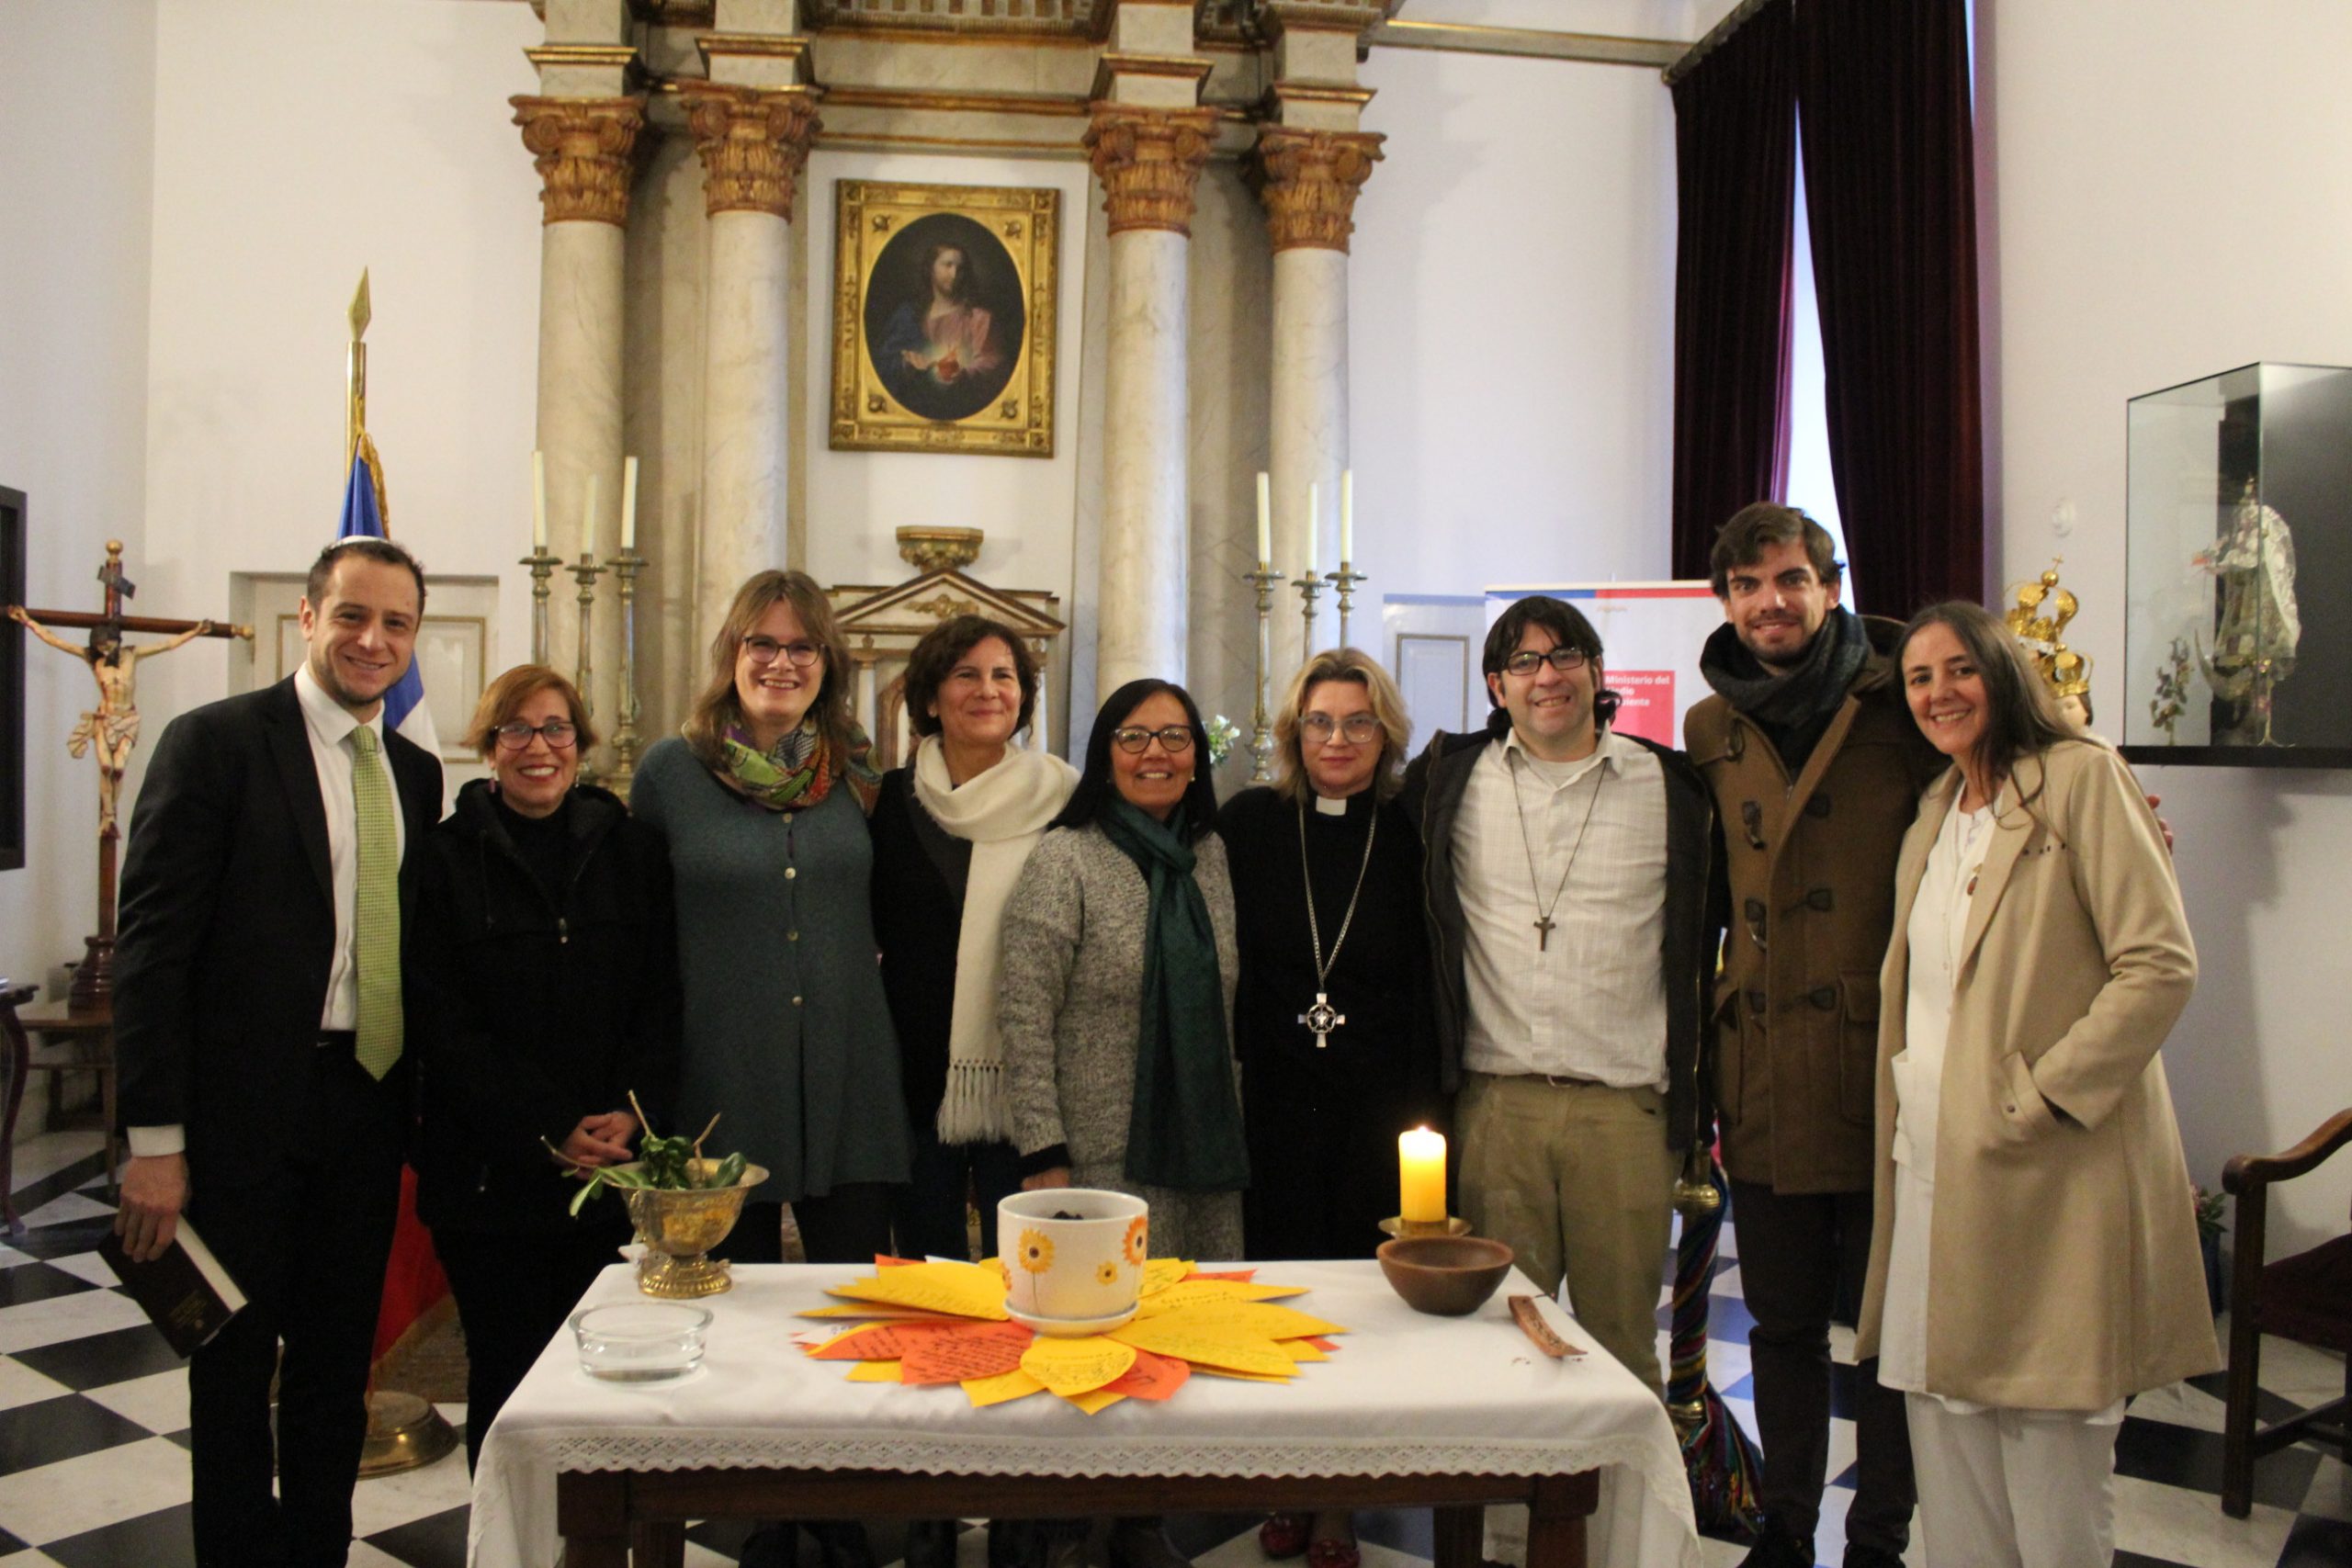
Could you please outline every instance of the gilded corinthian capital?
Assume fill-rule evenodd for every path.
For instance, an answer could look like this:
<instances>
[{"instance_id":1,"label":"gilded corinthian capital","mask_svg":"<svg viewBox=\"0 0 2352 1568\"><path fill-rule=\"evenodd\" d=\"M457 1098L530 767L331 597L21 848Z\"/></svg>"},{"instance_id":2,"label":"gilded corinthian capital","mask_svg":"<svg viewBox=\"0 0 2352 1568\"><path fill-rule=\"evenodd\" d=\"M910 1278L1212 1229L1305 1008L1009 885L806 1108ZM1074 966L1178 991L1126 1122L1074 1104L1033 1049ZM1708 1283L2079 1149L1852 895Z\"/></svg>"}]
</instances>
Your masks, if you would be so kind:
<instances>
[{"instance_id":1,"label":"gilded corinthian capital","mask_svg":"<svg viewBox=\"0 0 2352 1568\"><path fill-rule=\"evenodd\" d=\"M646 122L644 97L576 98L520 96L509 99L542 183L543 224L584 220L626 226L631 177L631 156L638 133Z\"/></svg>"},{"instance_id":2,"label":"gilded corinthian capital","mask_svg":"<svg viewBox=\"0 0 2352 1568\"><path fill-rule=\"evenodd\" d=\"M764 212L790 220L799 175L820 124L816 108L817 93L807 87L767 88L693 83L683 87L689 122L704 168L707 213L738 210Z\"/></svg>"},{"instance_id":3,"label":"gilded corinthian capital","mask_svg":"<svg viewBox=\"0 0 2352 1568\"><path fill-rule=\"evenodd\" d=\"M1269 125L1261 130L1258 145L1259 194L1267 210L1272 249L1319 248L1348 252L1355 199L1382 156L1380 134L1298 130Z\"/></svg>"},{"instance_id":4,"label":"gilded corinthian capital","mask_svg":"<svg viewBox=\"0 0 2352 1568\"><path fill-rule=\"evenodd\" d=\"M1216 120L1215 111L1204 109L1159 109L1102 101L1093 104L1090 126L1083 138L1092 169L1105 187L1109 233L1145 229L1168 230L1188 236L1197 176L1210 153Z\"/></svg>"}]
</instances>

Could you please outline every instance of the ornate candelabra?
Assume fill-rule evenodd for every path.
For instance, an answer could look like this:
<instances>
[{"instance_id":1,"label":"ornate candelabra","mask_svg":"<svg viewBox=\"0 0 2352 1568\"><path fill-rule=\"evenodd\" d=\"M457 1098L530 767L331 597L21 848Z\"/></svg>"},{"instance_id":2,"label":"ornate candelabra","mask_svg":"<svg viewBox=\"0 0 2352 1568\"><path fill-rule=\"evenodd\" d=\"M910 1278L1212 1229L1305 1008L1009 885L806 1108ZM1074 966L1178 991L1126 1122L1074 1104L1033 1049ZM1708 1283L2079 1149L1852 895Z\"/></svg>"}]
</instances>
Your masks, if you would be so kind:
<instances>
[{"instance_id":1,"label":"ornate candelabra","mask_svg":"<svg viewBox=\"0 0 2352 1568\"><path fill-rule=\"evenodd\" d=\"M633 778L634 763L640 743L637 728L639 706L635 689L635 581L648 559L627 547L606 565L616 576L619 603L621 644L616 726L613 739L615 764L609 785L626 800Z\"/></svg>"},{"instance_id":2,"label":"ornate candelabra","mask_svg":"<svg viewBox=\"0 0 2352 1568\"><path fill-rule=\"evenodd\" d=\"M567 568L579 582L578 601L580 609L579 642L575 682L583 708L593 716L593 617L596 581L606 570L595 562L592 552L583 548L578 562ZM597 775L589 760L583 757L579 769L581 783L595 783Z\"/></svg>"},{"instance_id":3,"label":"ornate candelabra","mask_svg":"<svg viewBox=\"0 0 2352 1568\"><path fill-rule=\"evenodd\" d=\"M1259 570L1242 576L1256 586L1257 645L1252 733L1250 747L1253 761L1250 784L1260 784L1272 782L1269 765L1273 748L1268 706L1271 656L1271 620L1273 585L1284 581L1285 574L1262 562Z\"/></svg>"},{"instance_id":4,"label":"ornate candelabra","mask_svg":"<svg viewBox=\"0 0 2352 1568\"><path fill-rule=\"evenodd\" d=\"M532 660L545 666L549 662L549 640L548 619L552 573L561 561L542 544L535 547L533 553L520 559L529 569L532 579Z\"/></svg>"},{"instance_id":5,"label":"ornate candelabra","mask_svg":"<svg viewBox=\"0 0 2352 1568\"><path fill-rule=\"evenodd\" d=\"M1311 659L1317 649L1315 628L1317 614L1316 600L1325 588L1325 579L1309 571L1302 574L1294 583L1295 589L1301 594L1304 628L1304 657Z\"/></svg>"},{"instance_id":6,"label":"ornate candelabra","mask_svg":"<svg viewBox=\"0 0 2352 1568\"><path fill-rule=\"evenodd\" d=\"M1339 624L1338 647L1351 647L1349 628L1353 585L1368 581L1368 575L1353 570L1351 562L1343 558L1338 570L1327 575L1327 580L1335 585Z\"/></svg>"}]
</instances>

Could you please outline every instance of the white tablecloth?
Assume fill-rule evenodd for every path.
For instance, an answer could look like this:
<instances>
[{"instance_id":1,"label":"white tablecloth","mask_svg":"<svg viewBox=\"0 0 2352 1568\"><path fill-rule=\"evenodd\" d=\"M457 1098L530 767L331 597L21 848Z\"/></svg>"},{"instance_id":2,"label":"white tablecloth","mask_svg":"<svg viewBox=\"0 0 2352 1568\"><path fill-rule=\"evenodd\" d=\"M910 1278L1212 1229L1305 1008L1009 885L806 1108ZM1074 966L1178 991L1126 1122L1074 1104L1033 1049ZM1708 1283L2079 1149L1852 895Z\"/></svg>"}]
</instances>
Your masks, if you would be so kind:
<instances>
[{"instance_id":1,"label":"white tablecloth","mask_svg":"<svg viewBox=\"0 0 2352 1568\"><path fill-rule=\"evenodd\" d=\"M1259 1279L1308 1288L1287 1303L1348 1327L1338 1352L1280 1386L1196 1374L1167 1402L1125 1401L1091 1416L1047 1394L976 1409L956 1385L920 1387L846 1382L847 1362L808 1359L793 1337L819 1324L793 1314L826 1301L821 1289L862 1272L850 1266L737 1267L734 1290L702 1303L714 1312L704 1368L676 1382L603 1383L582 1373L568 1330L546 1349L486 1436L473 1488L469 1561L476 1568L552 1568L559 1555L555 1477L558 1471L773 1467L987 1474L1261 1476L1385 1473L1539 1475L1601 1469L1600 1506L1589 1532L1592 1562L1695 1568L1699 1555L1687 1483L1672 1427L1657 1398L1597 1347L1585 1359L1557 1362L1538 1353L1510 1320L1503 1298L1532 1288L1517 1271L1479 1314L1458 1319L1417 1314L1394 1295L1372 1260L1261 1264ZM588 1292L587 1303L637 1297L630 1271L616 1265Z\"/></svg>"}]
</instances>

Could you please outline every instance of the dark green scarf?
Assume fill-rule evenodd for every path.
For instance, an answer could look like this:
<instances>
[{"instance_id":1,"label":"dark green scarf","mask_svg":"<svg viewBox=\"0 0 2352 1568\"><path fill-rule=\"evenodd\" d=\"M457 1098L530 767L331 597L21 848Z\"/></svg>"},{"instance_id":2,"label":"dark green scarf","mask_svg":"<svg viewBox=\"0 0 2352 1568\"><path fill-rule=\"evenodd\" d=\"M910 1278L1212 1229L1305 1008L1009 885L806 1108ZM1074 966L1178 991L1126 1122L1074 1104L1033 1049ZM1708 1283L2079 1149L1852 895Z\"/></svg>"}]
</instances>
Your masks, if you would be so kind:
<instances>
[{"instance_id":1,"label":"dark green scarf","mask_svg":"<svg viewBox=\"0 0 2352 1568\"><path fill-rule=\"evenodd\" d=\"M1113 798L1098 818L1105 837L1135 863L1148 885L1148 908L1136 1073L1125 1173L1133 1181L1187 1190L1235 1191L1248 1185L1248 1164L1232 1065L1215 933L1206 902L1193 874L1196 857L1182 838L1183 807L1164 826L1122 798Z\"/></svg>"}]
</instances>

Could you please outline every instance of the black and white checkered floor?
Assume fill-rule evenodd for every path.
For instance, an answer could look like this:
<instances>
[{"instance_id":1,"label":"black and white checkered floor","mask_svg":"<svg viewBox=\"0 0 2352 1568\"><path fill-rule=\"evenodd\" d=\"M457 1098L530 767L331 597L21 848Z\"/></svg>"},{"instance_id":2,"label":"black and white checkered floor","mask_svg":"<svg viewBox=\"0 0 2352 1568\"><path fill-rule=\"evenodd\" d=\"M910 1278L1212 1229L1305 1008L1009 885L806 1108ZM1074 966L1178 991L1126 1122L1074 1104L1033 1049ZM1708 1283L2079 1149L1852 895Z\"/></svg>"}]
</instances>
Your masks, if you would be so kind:
<instances>
[{"instance_id":1,"label":"black and white checkered floor","mask_svg":"<svg viewBox=\"0 0 2352 1568\"><path fill-rule=\"evenodd\" d=\"M0 1568L173 1568L188 1562L187 1388L183 1368L91 1250L110 1217L96 1134L65 1133L33 1138L17 1152L17 1204L29 1230L18 1247L0 1247ZM2339 1459L2306 1445L2265 1460L2258 1468L2253 1517L2233 1521L2219 1511L2221 1386L2218 1377L2151 1393L2132 1402L2118 1447L2118 1563L2150 1568L2304 1568L2352 1564L2352 1474ZM352 1568L462 1568L469 1487L461 1451L419 1472L359 1483ZM1726 1227L1713 1293L1710 1371L1737 1418L1751 1426L1747 1334L1732 1229ZM2344 1389L2343 1361L2274 1340L2265 1345L2266 1416L2323 1401ZM1191 1517L1171 1521L1171 1534L1205 1568L1258 1568L1254 1518ZM1399 1513L1363 1518L1366 1568L1419 1568L1431 1551L1426 1514ZM1854 1456L1854 1427L1840 1416L1831 1440L1832 1483L1815 1548L1822 1563L1838 1563ZM691 1533L688 1568L731 1563L743 1526L707 1525ZM1738 1563L1744 1549L1709 1540L1703 1552L1710 1568ZM963 1537L963 1568L981 1568L985 1543L977 1529ZM896 1533L877 1525L875 1543L884 1562L896 1555ZM1850 1370L1842 1369L1838 1409L1849 1408ZM443 1410L462 1425L462 1405Z\"/></svg>"}]
</instances>

